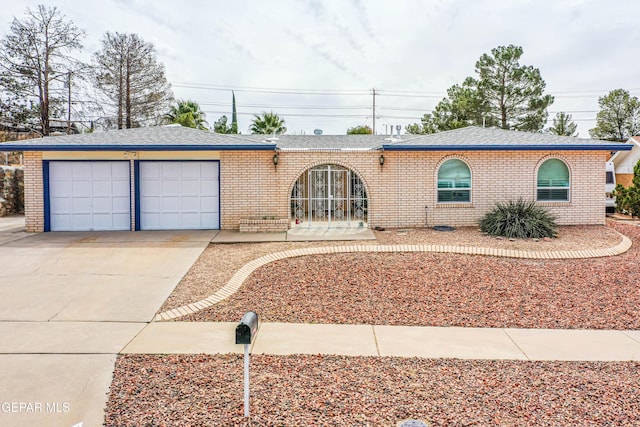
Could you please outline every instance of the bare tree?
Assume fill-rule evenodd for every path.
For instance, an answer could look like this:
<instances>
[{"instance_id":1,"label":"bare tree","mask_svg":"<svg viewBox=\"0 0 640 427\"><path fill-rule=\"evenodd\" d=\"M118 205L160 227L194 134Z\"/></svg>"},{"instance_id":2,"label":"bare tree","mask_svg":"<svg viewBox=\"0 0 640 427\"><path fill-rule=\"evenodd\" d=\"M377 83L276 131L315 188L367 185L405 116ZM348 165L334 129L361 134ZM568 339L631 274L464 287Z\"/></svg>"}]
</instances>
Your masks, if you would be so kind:
<instances>
[{"instance_id":1,"label":"bare tree","mask_svg":"<svg viewBox=\"0 0 640 427\"><path fill-rule=\"evenodd\" d=\"M94 54L94 78L96 86L108 101L106 105L112 108L107 114L115 115L114 125L119 129L136 127L147 125L159 124L163 118L163 113L167 110L173 98L170 85L166 79L164 65L157 60L155 48L152 44L144 41L137 34L124 34L107 32L102 41L102 49Z\"/></svg>"},{"instance_id":2,"label":"bare tree","mask_svg":"<svg viewBox=\"0 0 640 427\"><path fill-rule=\"evenodd\" d=\"M55 100L52 91L53 87L62 87L73 72L82 68L82 64L69 54L82 49L81 41L85 36L85 32L74 25L72 21L67 20L56 7L48 8L40 4L35 11L27 7L25 20L14 18L11 25L9 34L0 42L0 84L4 92L21 100L16 105L27 105L29 97L38 103L40 130L45 136L50 134L50 106Z\"/></svg>"}]
</instances>

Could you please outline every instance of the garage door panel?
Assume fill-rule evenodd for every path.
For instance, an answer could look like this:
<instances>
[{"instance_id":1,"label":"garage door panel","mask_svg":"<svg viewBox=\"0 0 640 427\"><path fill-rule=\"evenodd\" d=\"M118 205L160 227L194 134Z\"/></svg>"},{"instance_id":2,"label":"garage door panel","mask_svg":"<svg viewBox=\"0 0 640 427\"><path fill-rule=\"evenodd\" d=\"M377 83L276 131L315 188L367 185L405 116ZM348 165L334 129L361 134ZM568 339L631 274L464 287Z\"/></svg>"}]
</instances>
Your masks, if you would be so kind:
<instances>
[{"instance_id":1,"label":"garage door panel","mask_svg":"<svg viewBox=\"0 0 640 427\"><path fill-rule=\"evenodd\" d=\"M130 195L129 162L121 161L50 161L49 166L49 228L53 231L126 230L130 230Z\"/></svg>"},{"instance_id":2,"label":"garage door panel","mask_svg":"<svg viewBox=\"0 0 640 427\"><path fill-rule=\"evenodd\" d=\"M51 211L57 212L59 215L66 214L70 214L72 211L72 198L57 198L51 201Z\"/></svg>"},{"instance_id":3,"label":"garage door panel","mask_svg":"<svg viewBox=\"0 0 640 427\"><path fill-rule=\"evenodd\" d=\"M164 179L171 178L177 179L181 177L182 163L180 162L165 162L161 164L161 171L162 169L161 175Z\"/></svg>"},{"instance_id":4,"label":"garage door panel","mask_svg":"<svg viewBox=\"0 0 640 427\"><path fill-rule=\"evenodd\" d=\"M206 161L166 161L143 161L139 163L140 191L140 229L219 229L218 162ZM162 177L159 181L155 179L155 175L149 173L147 169L152 169ZM158 195L158 183L161 183L161 191Z\"/></svg>"},{"instance_id":5,"label":"garage door panel","mask_svg":"<svg viewBox=\"0 0 640 427\"><path fill-rule=\"evenodd\" d=\"M77 163L72 163L71 167L72 173L72 178L75 182L75 180L82 180L91 175L92 168L90 163L86 162L79 162Z\"/></svg>"},{"instance_id":6,"label":"garage door panel","mask_svg":"<svg viewBox=\"0 0 640 427\"><path fill-rule=\"evenodd\" d=\"M116 180L112 182L112 190L114 194L130 194L130 182L127 178L127 180Z\"/></svg>"},{"instance_id":7,"label":"garage door panel","mask_svg":"<svg viewBox=\"0 0 640 427\"><path fill-rule=\"evenodd\" d=\"M219 173L218 169L218 164L202 164L200 170L201 177L210 180L215 180L217 181Z\"/></svg>"},{"instance_id":8,"label":"garage door panel","mask_svg":"<svg viewBox=\"0 0 640 427\"><path fill-rule=\"evenodd\" d=\"M100 181L94 181L91 183L92 191L90 194L102 194L106 195L108 194L112 194L112 183L109 181L98 180Z\"/></svg>"},{"instance_id":9,"label":"garage door panel","mask_svg":"<svg viewBox=\"0 0 640 427\"><path fill-rule=\"evenodd\" d=\"M69 214L57 214L51 218L51 228L52 230L59 229L67 229L71 227L71 220L72 216Z\"/></svg>"},{"instance_id":10,"label":"garage door panel","mask_svg":"<svg viewBox=\"0 0 640 427\"><path fill-rule=\"evenodd\" d=\"M144 168L140 168L139 174L141 179L161 178L160 177L160 165L156 163L146 163Z\"/></svg>"},{"instance_id":11,"label":"garage door panel","mask_svg":"<svg viewBox=\"0 0 640 427\"><path fill-rule=\"evenodd\" d=\"M73 189L71 195L74 197L84 197L92 195L92 183L89 181L78 181L74 180L71 184Z\"/></svg>"},{"instance_id":12,"label":"garage door panel","mask_svg":"<svg viewBox=\"0 0 640 427\"><path fill-rule=\"evenodd\" d=\"M92 208L92 200L89 198L85 198L74 197L72 200L72 214L87 214L91 212Z\"/></svg>"},{"instance_id":13,"label":"garage door panel","mask_svg":"<svg viewBox=\"0 0 640 427\"><path fill-rule=\"evenodd\" d=\"M181 201L182 205L182 212L189 213L199 213L201 210L200 198L196 196L194 197L182 197Z\"/></svg>"},{"instance_id":14,"label":"garage door panel","mask_svg":"<svg viewBox=\"0 0 640 427\"><path fill-rule=\"evenodd\" d=\"M201 197L200 199L201 209L205 211L212 212L217 212L218 210L218 199L215 197Z\"/></svg>"},{"instance_id":15,"label":"garage door panel","mask_svg":"<svg viewBox=\"0 0 640 427\"><path fill-rule=\"evenodd\" d=\"M181 202L180 197L163 197L161 203L161 207L162 213L169 213L167 212L175 213L180 212L181 208L180 204Z\"/></svg>"},{"instance_id":16,"label":"garage door panel","mask_svg":"<svg viewBox=\"0 0 640 427\"><path fill-rule=\"evenodd\" d=\"M73 177L73 170L70 168L63 167L59 165L57 166L52 163L49 169L49 175L51 180L64 181L71 181Z\"/></svg>"},{"instance_id":17,"label":"garage door panel","mask_svg":"<svg viewBox=\"0 0 640 427\"><path fill-rule=\"evenodd\" d=\"M113 213L116 214L125 214L130 222L130 207L131 209L130 199L127 197L115 197L112 199Z\"/></svg>"},{"instance_id":18,"label":"garage door panel","mask_svg":"<svg viewBox=\"0 0 640 427\"><path fill-rule=\"evenodd\" d=\"M149 213L145 214L145 227L142 229L159 229L161 224L161 215L157 213Z\"/></svg>"},{"instance_id":19,"label":"garage door panel","mask_svg":"<svg viewBox=\"0 0 640 427\"><path fill-rule=\"evenodd\" d=\"M217 186L213 187L209 186L203 186L201 189L201 196L206 197L212 197L217 199L219 195L219 192Z\"/></svg>"},{"instance_id":20,"label":"garage door panel","mask_svg":"<svg viewBox=\"0 0 640 427\"><path fill-rule=\"evenodd\" d=\"M73 195L73 183L70 181L61 181L63 180L57 182L60 184L58 186L57 197L61 198L66 197L72 197Z\"/></svg>"},{"instance_id":21,"label":"garage door panel","mask_svg":"<svg viewBox=\"0 0 640 427\"><path fill-rule=\"evenodd\" d=\"M162 182L162 196L178 196L182 193L180 192L181 188L180 181L171 179L172 180L166 180Z\"/></svg>"},{"instance_id":22,"label":"garage door panel","mask_svg":"<svg viewBox=\"0 0 640 427\"><path fill-rule=\"evenodd\" d=\"M194 213L187 213L183 214L182 219L183 225L190 228L199 227L201 223L201 214L196 212Z\"/></svg>"},{"instance_id":23,"label":"garage door panel","mask_svg":"<svg viewBox=\"0 0 640 427\"><path fill-rule=\"evenodd\" d=\"M113 171L117 171L117 168L112 168L112 164L103 162L97 162L92 165L92 176L94 180L98 179L107 180L112 180Z\"/></svg>"},{"instance_id":24,"label":"garage door panel","mask_svg":"<svg viewBox=\"0 0 640 427\"><path fill-rule=\"evenodd\" d=\"M70 215L71 219L70 226L77 230L87 230L91 229L92 225L92 216L89 214L75 214Z\"/></svg>"},{"instance_id":25,"label":"garage door panel","mask_svg":"<svg viewBox=\"0 0 640 427\"><path fill-rule=\"evenodd\" d=\"M218 223L219 225L219 214L216 212L212 214L201 214L201 223L206 224L212 224L210 228L218 227L217 226Z\"/></svg>"},{"instance_id":26,"label":"garage door panel","mask_svg":"<svg viewBox=\"0 0 640 427\"><path fill-rule=\"evenodd\" d=\"M145 190L144 197L160 197L162 194L162 185L161 181L149 180L145 181L142 182L145 182Z\"/></svg>"},{"instance_id":27,"label":"garage door panel","mask_svg":"<svg viewBox=\"0 0 640 427\"><path fill-rule=\"evenodd\" d=\"M162 199L159 197L145 197L141 199L141 204L145 206L145 209L147 213L159 212L161 211L161 205Z\"/></svg>"},{"instance_id":28,"label":"garage door panel","mask_svg":"<svg viewBox=\"0 0 640 427\"><path fill-rule=\"evenodd\" d=\"M188 181L183 181L181 184L181 192L182 196L193 196L198 197L201 193L201 184L199 180L195 181L190 180Z\"/></svg>"},{"instance_id":29,"label":"garage door panel","mask_svg":"<svg viewBox=\"0 0 640 427\"><path fill-rule=\"evenodd\" d=\"M92 209L94 214L98 215L99 214L109 213L113 211L113 203L111 198L93 198L93 204Z\"/></svg>"},{"instance_id":30,"label":"garage door panel","mask_svg":"<svg viewBox=\"0 0 640 427\"><path fill-rule=\"evenodd\" d=\"M181 167L181 176L184 181L190 179L195 180L199 180L201 177L200 169L200 165L195 164L191 165L187 163L183 163Z\"/></svg>"}]
</instances>

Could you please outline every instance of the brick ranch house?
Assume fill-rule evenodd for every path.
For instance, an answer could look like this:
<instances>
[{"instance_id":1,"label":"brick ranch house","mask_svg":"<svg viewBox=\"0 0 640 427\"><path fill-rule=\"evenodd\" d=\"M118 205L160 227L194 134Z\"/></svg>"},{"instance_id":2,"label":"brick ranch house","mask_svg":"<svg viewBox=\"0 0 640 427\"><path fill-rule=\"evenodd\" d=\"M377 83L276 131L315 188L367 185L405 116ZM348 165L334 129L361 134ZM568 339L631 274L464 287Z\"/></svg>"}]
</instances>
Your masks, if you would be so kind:
<instances>
[{"instance_id":1,"label":"brick ranch house","mask_svg":"<svg viewBox=\"0 0 640 427\"><path fill-rule=\"evenodd\" d=\"M176 125L43 138L2 144L2 151L24 151L26 228L29 232L93 230L223 229L274 231L297 227L419 227L438 225L472 226L497 203L517 198L533 199L556 215L559 225L605 223L604 166L609 152L630 149L631 145L568 137L471 127L430 135L405 135L392 138L375 135L322 136L282 135L272 138L259 135L225 135L185 128Z\"/></svg>"}]
</instances>

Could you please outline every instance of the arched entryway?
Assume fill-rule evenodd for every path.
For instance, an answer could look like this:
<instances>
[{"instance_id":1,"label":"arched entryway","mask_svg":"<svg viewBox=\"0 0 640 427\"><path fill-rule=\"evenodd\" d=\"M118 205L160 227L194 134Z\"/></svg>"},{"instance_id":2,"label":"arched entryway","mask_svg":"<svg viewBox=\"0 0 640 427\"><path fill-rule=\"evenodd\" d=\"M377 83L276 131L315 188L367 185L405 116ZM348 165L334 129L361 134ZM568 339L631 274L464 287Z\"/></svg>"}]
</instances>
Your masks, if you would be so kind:
<instances>
[{"instance_id":1,"label":"arched entryway","mask_svg":"<svg viewBox=\"0 0 640 427\"><path fill-rule=\"evenodd\" d=\"M299 176L292 189L290 203L291 209L292 227L323 228L335 228L366 227L368 206L366 190L363 181L354 171L339 165L331 164L325 164L310 168Z\"/></svg>"}]
</instances>

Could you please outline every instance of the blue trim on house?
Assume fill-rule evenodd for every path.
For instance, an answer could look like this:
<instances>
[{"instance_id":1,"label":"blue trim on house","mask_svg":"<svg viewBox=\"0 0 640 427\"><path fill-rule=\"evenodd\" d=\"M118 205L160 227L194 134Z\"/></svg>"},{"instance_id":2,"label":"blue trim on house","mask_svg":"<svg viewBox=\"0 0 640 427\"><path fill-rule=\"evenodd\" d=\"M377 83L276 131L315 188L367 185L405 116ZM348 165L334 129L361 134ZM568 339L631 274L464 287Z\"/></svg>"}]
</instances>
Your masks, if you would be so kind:
<instances>
[{"instance_id":1,"label":"blue trim on house","mask_svg":"<svg viewBox=\"0 0 640 427\"><path fill-rule=\"evenodd\" d=\"M133 178L134 186L134 230L139 232L140 228L140 175L139 160L134 160L134 174Z\"/></svg>"},{"instance_id":2,"label":"blue trim on house","mask_svg":"<svg viewBox=\"0 0 640 427\"><path fill-rule=\"evenodd\" d=\"M532 145L409 145L383 144L381 148L385 151L546 151L550 150L557 151L629 151L634 147L630 144L613 144L591 145L587 144L571 145L558 144Z\"/></svg>"},{"instance_id":3,"label":"blue trim on house","mask_svg":"<svg viewBox=\"0 0 640 427\"><path fill-rule=\"evenodd\" d=\"M43 177L43 187L44 223L44 232L50 231L50 193L49 170L49 161L45 159L42 163Z\"/></svg>"},{"instance_id":4,"label":"blue trim on house","mask_svg":"<svg viewBox=\"0 0 640 427\"><path fill-rule=\"evenodd\" d=\"M9 144L4 143L0 145L0 151L99 151L240 151L244 150L255 151L272 151L277 148L277 144L247 144L217 145L144 145L140 144L118 145L117 144L105 145L76 144L72 145L49 145L45 144L37 145L31 145Z\"/></svg>"}]
</instances>

